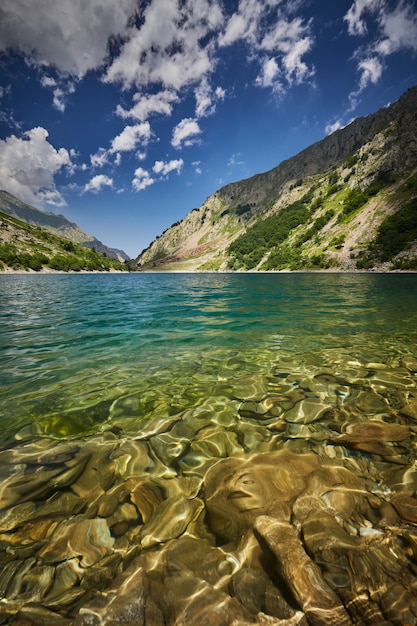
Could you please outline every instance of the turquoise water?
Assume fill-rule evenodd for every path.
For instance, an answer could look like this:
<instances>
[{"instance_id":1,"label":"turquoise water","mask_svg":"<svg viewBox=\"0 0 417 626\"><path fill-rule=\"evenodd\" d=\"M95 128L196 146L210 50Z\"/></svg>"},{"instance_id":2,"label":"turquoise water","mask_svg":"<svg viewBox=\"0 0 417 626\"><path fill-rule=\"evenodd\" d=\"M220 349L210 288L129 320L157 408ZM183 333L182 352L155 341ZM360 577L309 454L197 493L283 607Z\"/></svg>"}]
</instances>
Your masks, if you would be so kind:
<instances>
[{"instance_id":1,"label":"turquoise water","mask_svg":"<svg viewBox=\"0 0 417 626\"><path fill-rule=\"evenodd\" d=\"M256 274L0 275L0 624L22 624L80 626L193 626L205 622L219 626L282 624L309 626L417 625L417 275L339 274L299 274Z\"/></svg>"},{"instance_id":2,"label":"turquoise water","mask_svg":"<svg viewBox=\"0 0 417 626\"><path fill-rule=\"evenodd\" d=\"M415 351L417 344L417 277L412 275L344 274L204 275L198 274L135 274L129 275L9 275L0 277L1 362L0 371L1 406L0 415L4 436L9 437L37 423L39 431L59 436L93 431L116 418L146 419L157 411L164 415L192 406L194 399L213 395L213 382L236 380L250 374L266 375L275 367L296 367L340 358L389 362L403 354Z\"/></svg>"}]
</instances>

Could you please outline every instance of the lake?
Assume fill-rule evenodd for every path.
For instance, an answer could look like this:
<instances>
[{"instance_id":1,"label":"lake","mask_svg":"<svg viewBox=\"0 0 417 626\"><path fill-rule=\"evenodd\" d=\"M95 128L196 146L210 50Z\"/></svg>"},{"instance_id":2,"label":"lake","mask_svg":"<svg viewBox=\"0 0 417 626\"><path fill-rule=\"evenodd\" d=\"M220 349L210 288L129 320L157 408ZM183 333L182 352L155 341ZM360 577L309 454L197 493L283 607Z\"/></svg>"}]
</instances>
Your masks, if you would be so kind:
<instances>
[{"instance_id":1,"label":"lake","mask_svg":"<svg viewBox=\"0 0 417 626\"><path fill-rule=\"evenodd\" d=\"M142 274L0 275L1 510L0 515L0 623L55 624L132 624L193 626L203 621L212 624L417 624L417 482L416 459L417 407L417 274L168 274Z\"/></svg>"}]
</instances>

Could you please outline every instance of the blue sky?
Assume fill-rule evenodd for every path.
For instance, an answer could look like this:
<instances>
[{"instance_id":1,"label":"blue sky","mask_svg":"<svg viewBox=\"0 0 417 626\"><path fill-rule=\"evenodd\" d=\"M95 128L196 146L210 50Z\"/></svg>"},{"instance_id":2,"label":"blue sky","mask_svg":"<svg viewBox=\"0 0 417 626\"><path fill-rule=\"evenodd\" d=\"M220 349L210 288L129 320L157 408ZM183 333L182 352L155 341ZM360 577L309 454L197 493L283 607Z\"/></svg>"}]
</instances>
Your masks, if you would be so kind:
<instances>
[{"instance_id":1,"label":"blue sky","mask_svg":"<svg viewBox=\"0 0 417 626\"><path fill-rule=\"evenodd\" d=\"M349 122L391 103L417 82L417 0L109 0L3 0L0 9L0 187L42 210L61 213L108 245L123 249L133 258L159 234L224 185L269 169Z\"/></svg>"}]
</instances>

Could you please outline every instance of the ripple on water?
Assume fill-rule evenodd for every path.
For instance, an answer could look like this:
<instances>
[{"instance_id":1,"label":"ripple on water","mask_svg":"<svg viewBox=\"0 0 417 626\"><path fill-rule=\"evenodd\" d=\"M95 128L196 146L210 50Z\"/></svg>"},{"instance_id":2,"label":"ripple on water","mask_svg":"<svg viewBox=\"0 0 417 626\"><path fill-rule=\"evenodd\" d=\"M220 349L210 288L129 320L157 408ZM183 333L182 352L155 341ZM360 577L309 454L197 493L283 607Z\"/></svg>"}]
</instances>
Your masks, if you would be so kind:
<instances>
[{"instance_id":1,"label":"ripple on water","mask_svg":"<svg viewBox=\"0 0 417 626\"><path fill-rule=\"evenodd\" d=\"M169 403L169 378L165 370L160 393L143 378L134 391L132 379L119 388L118 397L94 404L100 395L86 399L85 406L62 412L62 424L89 415L94 433L62 439L51 438L41 420L20 432L13 445L0 452L1 476L0 541L2 545L0 587L5 600L0 608L0 623L28 620L33 623L110 624L193 624L207 614L214 624L301 624L417 623L416 571L414 562L417 551L417 479L414 465L417 427L411 414L417 394L414 360L408 358L391 365L350 358L343 364L339 358L332 367L329 356L315 354L312 364L285 355L284 364L270 351L268 367L263 349L260 367L253 374L237 353L221 362L216 351L217 377L210 367L192 367L192 375L174 370Z\"/></svg>"},{"instance_id":2,"label":"ripple on water","mask_svg":"<svg viewBox=\"0 0 417 626\"><path fill-rule=\"evenodd\" d=\"M69 626L129 624L148 626L243 625L417 624L417 471L415 466L417 425L416 293L405 285L402 295L391 300L376 277L327 277L325 294L323 278L291 277L207 277L122 277L118 279L63 277L53 282L17 280L0 296L17 314L5 316L5 333L0 340L2 382L0 476L0 623Z\"/></svg>"}]
</instances>

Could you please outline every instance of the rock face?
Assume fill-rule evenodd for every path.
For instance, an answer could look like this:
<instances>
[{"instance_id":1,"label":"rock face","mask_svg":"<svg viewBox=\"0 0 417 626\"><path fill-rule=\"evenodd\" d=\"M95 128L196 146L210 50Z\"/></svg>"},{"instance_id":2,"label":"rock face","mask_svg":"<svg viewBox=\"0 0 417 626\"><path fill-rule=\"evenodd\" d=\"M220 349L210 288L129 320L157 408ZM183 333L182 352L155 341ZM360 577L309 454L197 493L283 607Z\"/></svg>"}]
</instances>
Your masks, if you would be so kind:
<instances>
[{"instance_id":1,"label":"rock face","mask_svg":"<svg viewBox=\"0 0 417 626\"><path fill-rule=\"evenodd\" d=\"M417 114L417 87L407 91L396 103L364 118L359 118L343 129L339 130L267 172L224 187L208 198L200 208L192 211L180 222L168 229L137 257L132 266L138 269L178 270L301 269L330 267L341 270L357 269L358 262L370 262L366 254L373 246L378 229L385 217L397 212L405 202L416 197L416 187L414 178L417 150L416 122ZM230 244L249 231L261 221L281 213L295 202L308 198L309 216L294 225L277 247L276 242L267 242L264 249L250 262L233 254ZM288 247L299 249L298 264L287 255L281 263L268 261L269 257L280 251L283 243ZM363 203L350 211L349 192L357 189L370 191ZM416 239L415 234L405 248L407 258L414 258L416 250L412 246ZM372 263L379 269L391 269L383 259L375 258ZM395 195L396 189L408 181L406 187L400 195Z\"/></svg>"},{"instance_id":2,"label":"rock face","mask_svg":"<svg viewBox=\"0 0 417 626\"><path fill-rule=\"evenodd\" d=\"M416 357L410 354L389 365L339 359L332 372L318 364L303 375L299 366L273 371L267 380L235 375L230 411L215 405L209 413L209 399L167 418L154 417L130 427L119 414L98 434L58 441L26 430L17 434L11 446L0 452L0 624L48 626L142 626L194 626L200 623L216 626L340 626L372 624L379 626L417 624L417 474L415 466L416 418L407 410L417 394Z\"/></svg>"}]
</instances>

